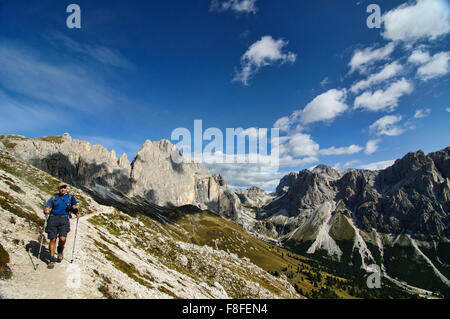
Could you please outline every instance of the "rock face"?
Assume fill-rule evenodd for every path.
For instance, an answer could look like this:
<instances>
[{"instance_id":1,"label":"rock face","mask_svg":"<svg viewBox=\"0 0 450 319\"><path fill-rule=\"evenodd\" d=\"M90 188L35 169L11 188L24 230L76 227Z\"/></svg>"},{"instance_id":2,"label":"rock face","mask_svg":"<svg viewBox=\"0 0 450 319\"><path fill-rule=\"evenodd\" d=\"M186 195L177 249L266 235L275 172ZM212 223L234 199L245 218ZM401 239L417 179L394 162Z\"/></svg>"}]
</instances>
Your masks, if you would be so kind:
<instances>
[{"instance_id":1,"label":"rock face","mask_svg":"<svg viewBox=\"0 0 450 319\"><path fill-rule=\"evenodd\" d=\"M282 178L276 190L277 198L258 210L255 226L258 231L265 230L282 241L293 250L309 254L325 254L335 260L366 269L373 263L380 265L385 273L400 278L411 284L441 291L448 291L450 280L449 264L450 234L450 147L427 155L420 151L408 154L384 170L376 171L350 169L342 171L335 170L325 165L320 165L311 171L307 170L289 174ZM415 271L428 272L428 281L416 279Z\"/></svg>"},{"instance_id":2,"label":"rock face","mask_svg":"<svg viewBox=\"0 0 450 319\"><path fill-rule=\"evenodd\" d=\"M0 136L0 141L6 142L8 151L15 156L52 175L74 185L87 188L104 197L110 195L109 191L133 197L138 196L160 206L172 206L193 205L219 213L231 219L237 219L241 209L239 198L228 187L222 176L212 176L209 171L199 163L185 162L177 148L167 140L152 142L147 140L130 164L126 153L118 159L114 151L109 151L101 145L92 145L86 141L74 140L67 133L60 137L28 138L21 136Z\"/></svg>"},{"instance_id":3,"label":"rock face","mask_svg":"<svg viewBox=\"0 0 450 319\"><path fill-rule=\"evenodd\" d=\"M443 237L450 237L449 228L450 215L449 188L450 146L444 150L426 155L421 151L410 153L384 170L378 171L359 170L351 169L343 171L338 171L324 165L320 165L311 171L307 170L287 175L281 180L277 190L278 198L262 208L259 215L263 219L279 215L290 217L309 217L322 205L327 202L334 202L337 209L345 211L348 216L353 219L357 227L366 231L374 230L385 233L408 233L425 240L431 240Z\"/></svg>"},{"instance_id":4,"label":"rock face","mask_svg":"<svg viewBox=\"0 0 450 319\"><path fill-rule=\"evenodd\" d=\"M180 206L186 204L194 204L196 199L196 185L198 181L209 176L209 171L199 164L189 163L177 163L172 153L178 151L173 144L166 140L156 142L146 141L136 156L131 165L130 181L132 185L130 195L140 195L159 205L169 205Z\"/></svg>"},{"instance_id":5,"label":"rock face","mask_svg":"<svg viewBox=\"0 0 450 319\"><path fill-rule=\"evenodd\" d=\"M259 208L265 205L269 202L275 197L259 187L253 186L246 190L238 189L235 192L238 197L243 205L254 207L258 207Z\"/></svg>"}]
</instances>

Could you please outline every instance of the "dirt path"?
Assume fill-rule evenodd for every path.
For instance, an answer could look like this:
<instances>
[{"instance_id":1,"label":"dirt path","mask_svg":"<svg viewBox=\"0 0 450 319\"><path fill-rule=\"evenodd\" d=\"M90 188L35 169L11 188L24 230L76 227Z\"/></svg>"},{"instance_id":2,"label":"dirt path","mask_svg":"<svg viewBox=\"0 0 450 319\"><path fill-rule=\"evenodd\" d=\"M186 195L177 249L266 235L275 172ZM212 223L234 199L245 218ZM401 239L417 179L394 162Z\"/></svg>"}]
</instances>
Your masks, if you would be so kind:
<instances>
[{"instance_id":1,"label":"dirt path","mask_svg":"<svg viewBox=\"0 0 450 319\"><path fill-rule=\"evenodd\" d=\"M25 246L20 246L13 251L10 255L11 260L9 264L13 272L13 277L7 281L0 282L1 291L5 298L48 298L52 299L67 298L84 298L89 297L94 298L99 297L95 295L91 296L86 295L87 289L78 289L82 283L85 284L86 275L84 272L86 237L91 226L85 221L94 215L90 215L80 218L78 228L75 254L73 263L71 263L73 246L76 227L76 218L71 219L71 230L68 236L64 254L64 260L60 263L57 262L54 269L48 269L46 262L49 256L48 245L44 245L41 254L41 260L37 259L40 244L36 239L35 234L27 233L14 235L21 235L24 241L29 243Z\"/></svg>"}]
</instances>

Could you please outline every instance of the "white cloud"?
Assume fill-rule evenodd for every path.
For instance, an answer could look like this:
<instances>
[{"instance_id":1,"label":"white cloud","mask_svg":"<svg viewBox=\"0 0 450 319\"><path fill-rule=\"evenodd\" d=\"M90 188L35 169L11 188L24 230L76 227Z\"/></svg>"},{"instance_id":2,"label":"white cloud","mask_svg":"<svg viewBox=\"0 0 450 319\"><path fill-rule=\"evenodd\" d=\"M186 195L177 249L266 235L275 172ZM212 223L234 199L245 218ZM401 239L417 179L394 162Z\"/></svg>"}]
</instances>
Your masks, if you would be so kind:
<instances>
[{"instance_id":1,"label":"white cloud","mask_svg":"<svg viewBox=\"0 0 450 319\"><path fill-rule=\"evenodd\" d=\"M446 107L445 111L446 110L448 112L450 112L450 107Z\"/></svg>"},{"instance_id":2,"label":"white cloud","mask_svg":"<svg viewBox=\"0 0 450 319\"><path fill-rule=\"evenodd\" d=\"M419 76L420 76L422 80L426 81L433 78L444 75L450 72L449 62L450 58L450 52L441 52L436 54L432 57L430 61L420 67L417 72Z\"/></svg>"},{"instance_id":3,"label":"white cloud","mask_svg":"<svg viewBox=\"0 0 450 319\"><path fill-rule=\"evenodd\" d=\"M409 62L416 64L423 64L427 62L431 59L429 52L420 50L415 50L413 52L408 59Z\"/></svg>"},{"instance_id":4,"label":"white cloud","mask_svg":"<svg viewBox=\"0 0 450 319\"><path fill-rule=\"evenodd\" d=\"M402 134L405 130L401 127L400 127L396 124L401 121L402 117L401 115L389 115L383 117L379 119L370 126L370 131L378 135L397 136Z\"/></svg>"},{"instance_id":5,"label":"white cloud","mask_svg":"<svg viewBox=\"0 0 450 319\"><path fill-rule=\"evenodd\" d=\"M396 41L413 41L424 38L425 39L433 40L440 36L444 35L450 32L450 9L446 0L418 0L412 4L411 2L405 3L394 9L389 11L383 15L382 19L384 23L384 30L381 35L386 39Z\"/></svg>"},{"instance_id":6,"label":"white cloud","mask_svg":"<svg viewBox=\"0 0 450 319\"><path fill-rule=\"evenodd\" d=\"M290 127L292 123L290 117L286 116L281 118L280 118L274 123L273 127L275 128L279 128L281 130L279 131L288 132L290 131Z\"/></svg>"},{"instance_id":7,"label":"white cloud","mask_svg":"<svg viewBox=\"0 0 450 319\"><path fill-rule=\"evenodd\" d=\"M287 167L302 166L308 164L314 163L319 161L319 160L316 156L312 156L301 158L294 158L291 156L287 155L280 158L280 167Z\"/></svg>"},{"instance_id":8,"label":"white cloud","mask_svg":"<svg viewBox=\"0 0 450 319\"><path fill-rule=\"evenodd\" d=\"M349 64L351 68L351 73L357 70L364 73L369 65L373 64L374 62L387 59L391 54L394 50L395 46L392 42L381 48L375 49L372 47L361 50L356 50L353 55Z\"/></svg>"},{"instance_id":9,"label":"white cloud","mask_svg":"<svg viewBox=\"0 0 450 319\"><path fill-rule=\"evenodd\" d=\"M344 167L350 167L360 162L359 160L353 160L346 162L344 165Z\"/></svg>"},{"instance_id":10,"label":"white cloud","mask_svg":"<svg viewBox=\"0 0 450 319\"><path fill-rule=\"evenodd\" d=\"M329 78L327 77L325 77L320 83L322 87L325 87L329 82Z\"/></svg>"},{"instance_id":11,"label":"white cloud","mask_svg":"<svg viewBox=\"0 0 450 319\"><path fill-rule=\"evenodd\" d=\"M279 183L280 179L285 175L285 173L269 171L266 170L260 166L255 164L234 164L218 163L220 164L212 163L203 163L210 170L212 174L221 174L232 188L248 188L252 186L257 186L267 190L268 191L273 191Z\"/></svg>"},{"instance_id":12,"label":"white cloud","mask_svg":"<svg viewBox=\"0 0 450 319\"><path fill-rule=\"evenodd\" d=\"M405 79L403 78L398 81L393 83L385 90L378 90L372 93L367 91L362 94L355 99L354 104L354 108L363 108L372 111L377 111L384 110L388 108L392 111L398 105L398 101L400 97L413 91L413 85Z\"/></svg>"},{"instance_id":13,"label":"white cloud","mask_svg":"<svg viewBox=\"0 0 450 319\"><path fill-rule=\"evenodd\" d=\"M295 111L288 117L287 116L280 118L275 122L274 127L278 127L282 131L288 134L279 138L280 165L304 165L318 161L317 154L330 155L353 154L362 150L362 148L356 145L338 148L333 147L320 151L320 146L312 139L311 135L303 133L304 125L319 121L324 121L331 120L338 115L345 111L348 107L345 103L345 98L346 94L345 90L340 90L332 89L318 96L303 109Z\"/></svg>"},{"instance_id":14,"label":"white cloud","mask_svg":"<svg viewBox=\"0 0 450 319\"><path fill-rule=\"evenodd\" d=\"M359 152L364 149L363 148L357 145L351 145L347 147L342 147L338 148L332 147L325 149L320 150L319 153L322 155L335 155L354 154Z\"/></svg>"},{"instance_id":15,"label":"white cloud","mask_svg":"<svg viewBox=\"0 0 450 319\"><path fill-rule=\"evenodd\" d=\"M309 156L309 157L317 155L320 147L311 137L309 134L296 133L290 136L280 137L280 156L287 155L291 155L292 157L296 157Z\"/></svg>"},{"instance_id":16,"label":"white cloud","mask_svg":"<svg viewBox=\"0 0 450 319\"><path fill-rule=\"evenodd\" d=\"M242 57L241 60L241 69L232 80L241 82L245 85L248 85L248 81L258 72L260 68L279 62L283 64L288 62L293 63L296 59L296 54L289 52L283 52L284 47L289 43L281 39L275 40L270 36L263 36L260 40L252 44Z\"/></svg>"},{"instance_id":17,"label":"white cloud","mask_svg":"<svg viewBox=\"0 0 450 319\"><path fill-rule=\"evenodd\" d=\"M345 103L346 95L346 89L340 90L332 89L316 97L302 109L294 111L290 116L281 117L275 122L274 126L285 132L292 134L304 130L304 126L311 123L319 121L332 121L334 118L348 109L348 107Z\"/></svg>"},{"instance_id":18,"label":"white cloud","mask_svg":"<svg viewBox=\"0 0 450 319\"><path fill-rule=\"evenodd\" d=\"M420 118L424 118L428 116L431 112L432 111L428 108L426 109L420 109L416 110L415 115L414 113L414 118L418 119Z\"/></svg>"},{"instance_id":19,"label":"white cloud","mask_svg":"<svg viewBox=\"0 0 450 319\"><path fill-rule=\"evenodd\" d=\"M306 157L301 159L297 159L288 154L289 149L285 149L283 154L280 155L279 161L275 159L273 153L269 155L253 154L225 154L221 152L197 154L193 154L193 161L200 162L213 173L217 173L223 175L230 186L233 187L247 188L251 186L257 186L265 189L271 191L278 185L279 181L285 174L278 171L282 167L290 167L302 165L319 161L314 157ZM249 158L253 155L257 156L260 162L249 163ZM224 162L224 155L227 155L231 163Z\"/></svg>"},{"instance_id":20,"label":"white cloud","mask_svg":"<svg viewBox=\"0 0 450 319\"><path fill-rule=\"evenodd\" d=\"M346 94L346 90L344 89L342 90L332 89L318 96L312 101L302 110L294 112L294 117L298 117L301 123L307 124L319 121L323 121L332 120L337 116L347 110L348 106L345 104Z\"/></svg>"},{"instance_id":21,"label":"white cloud","mask_svg":"<svg viewBox=\"0 0 450 319\"><path fill-rule=\"evenodd\" d=\"M395 160L388 160L386 161L382 161L368 164L360 166L361 169L372 170L382 170L388 167L393 165L395 162Z\"/></svg>"},{"instance_id":22,"label":"white cloud","mask_svg":"<svg viewBox=\"0 0 450 319\"><path fill-rule=\"evenodd\" d=\"M358 82L351 87L351 91L354 93L358 93L360 91L368 88L375 84L382 82L399 74L404 68L397 62L393 62L384 66L382 70L379 72L370 76L367 80L363 80Z\"/></svg>"},{"instance_id":23,"label":"white cloud","mask_svg":"<svg viewBox=\"0 0 450 319\"><path fill-rule=\"evenodd\" d=\"M379 139L372 139L374 140L369 140L366 144L365 150L365 154L370 155L377 151L379 147L378 144L379 144L381 140Z\"/></svg>"},{"instance_id":24,"label":"white cloud","mask_svg":"<svg viewBox=\"0 0 450 319\"><path fill-rule=\"evenodd\" d=\"M210 10L213 11L218 11L218 12L231 10L238 13L251 13L255 14L258 10L257 6L256 5L257 0L228 0L226 1L212 0Z\"/></svg>"}]
</instances>

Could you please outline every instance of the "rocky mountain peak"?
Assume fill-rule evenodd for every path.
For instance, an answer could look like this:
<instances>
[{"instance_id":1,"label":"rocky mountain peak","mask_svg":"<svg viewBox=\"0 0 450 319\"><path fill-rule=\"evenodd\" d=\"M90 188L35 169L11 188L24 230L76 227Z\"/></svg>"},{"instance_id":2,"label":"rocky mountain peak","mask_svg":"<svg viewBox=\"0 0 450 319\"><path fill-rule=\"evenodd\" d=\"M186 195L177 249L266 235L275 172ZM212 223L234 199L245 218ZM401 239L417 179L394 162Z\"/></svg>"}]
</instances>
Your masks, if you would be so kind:
<instances>
[{"instance_id":1,"label":"rocky mountain peak","mask_svg":"<svg viewBox=\"0 0 450 319\"><path fill-rule=\"evenodd\" d=\"M119 167L120 167L127 170L131 171L131 165L127 155L124 152L120 157L118 161L118 163Z\"/></svg>"},{"instance_id":2,"label":"rocky mountain peak","mask_svg":"<svg viewBox=\"0 0 450 319\"><path fill-rule=\"evenodd\" d=\"M72 184L87 188L101 197L115 198L114 191L129 196L137 196L145 198L155 204L162 206L171 206L194 205L234 218L239 215L241 209L238 197L229 188L222 175L211 176L209 170L199 163L184 161L182 155L175 145L168 140L154 141L146 140L131 163L125 153L117 159L115 151L109 151L101 145L92 145L86 141L74 140L67 133L61 136L38 138L30 138L14 135L0 136L0 141L5 148L17 157L49 173Z\"/></svg>"},{"instance_id":3,"label":"rocky mountain peak","mask_svg":"<svg viewBox=\"0 0 450 319\"><path fill-rule=\"evenodd\" d=\"M280 196L286 193L289 189L294 184L298 177L299 173L293 172L291 172L283 177L280 181L279 185L277 186L276 191L277 196Z\"/></svg>"},{"instance_id":4,"label":"rocky mountain peak","mask_svg":"<svg viewBox=\"0 0 450 319\"><path fill-rule=\"evenodd\" d=\"M219 186L222 186L227 187L228 185L224 178L221 174L215 174L212 176Z\"/></svg>"},{"instance_id":5,"label":"rocky mountain peak","mask_svg":"<svg viewBox=\"0 0 450 319\"><path fill-rule=\"evenodd\" d=\"M71 142L72 140L72 138L69 133L64 133L61 137L63 142Z\"/></svg>"},{"instance_id":6,"label":"rocky mountain peak","mask_svg":"<svg viewBox=\"0 0 450 319\"><path fill-rule=\"evenodd\" d=\"M431 153L428 155L433 161L437 169L441 174L443 178L450 178L450 147L446 147L445 149L435 152Z\"/></svg>"},{"instance_id":7,"label":"rocky mountain peak","mask_svg":"<svg viewBox=\"0 0 450 319\"><path fill-rule=\"evenodd\" d=\"M419 177L430 176L431 179L435 181L442 180L442 174L437 170L434 162L432 156L428 156L422 151L407 153L404 157L398 160L391 166L380 172L380 176L378 178L379 183L390 184L400 183L401 185L408 184L414 181Z\"/></svg>"},{"instance_id":8,"label":"rocky mountain peak","mask_svg":"<svg viewBox=\"0 0 450 319\"><path fill-rule=\"evenodd\" d=\"M321 176L331 180L335 180L341 177L342 176L340 172L329 166L327 165L321 164L317 166L316 166L312 171L317 174L321 175Z\"/></svg>"}]
</instances>

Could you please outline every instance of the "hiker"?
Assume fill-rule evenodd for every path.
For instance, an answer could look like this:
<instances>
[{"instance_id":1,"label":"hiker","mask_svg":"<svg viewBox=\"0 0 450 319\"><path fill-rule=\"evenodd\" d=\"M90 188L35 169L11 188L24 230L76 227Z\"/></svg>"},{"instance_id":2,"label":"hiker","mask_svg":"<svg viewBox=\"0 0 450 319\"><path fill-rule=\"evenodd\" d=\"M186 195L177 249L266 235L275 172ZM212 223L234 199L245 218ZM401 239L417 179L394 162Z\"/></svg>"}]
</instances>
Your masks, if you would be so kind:
<instances>
[{"instance_id":1,"label":"hiker","mask_svg":"<svg viewBox=\"0 0 450 319\"><path fill-rule=\"evenodd\" d=\"M63 183L58 185L58 194L56 194L49 199L45 205L44 210L45 215L50 214L48 218L46 230L50 242L49 246L50 256L50 260L47 267L52 270L55 265L55 261L60 263L63 259L64 255L63 253L67 235L70 231L70 222L69 220L71 212L75 214L78 219L80 215L77 208L77 202L74 196L70 195L67 191L67 184ZM56 243L59 236L59 241L57 249L57 258L55 258Z\"/></svg>"}]
</instances>

